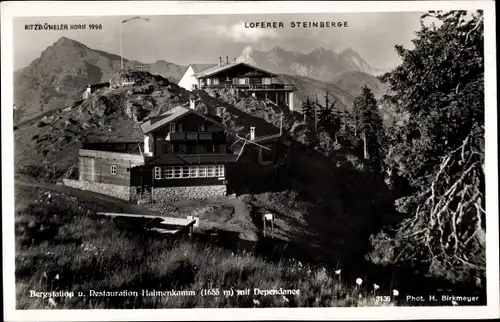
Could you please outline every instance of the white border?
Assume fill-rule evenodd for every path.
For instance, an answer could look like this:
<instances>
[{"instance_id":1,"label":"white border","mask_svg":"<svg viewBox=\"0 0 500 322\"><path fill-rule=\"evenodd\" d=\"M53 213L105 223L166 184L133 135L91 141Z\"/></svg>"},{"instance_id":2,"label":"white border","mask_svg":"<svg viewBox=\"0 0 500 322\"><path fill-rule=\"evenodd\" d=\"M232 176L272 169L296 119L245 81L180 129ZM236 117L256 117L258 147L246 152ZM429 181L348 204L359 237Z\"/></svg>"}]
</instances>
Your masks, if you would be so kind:
<instances>
[{"instance_id":1,"label":"white border","mask_svg":"<svg viewBox=\"0 0 500 322\"><path fill-rule=\"evenodd\" d=\"M496 81L495 10L494 1L462 1L340 2L285 2L253 2L154 2L144 1L130 2L106 1L74 2L59 1L47 2L16 2L1 2L2 76L1 98L2 104L2 194L4 298L4 317L6 321L23 321L36 320L40 321L149 320L224 320L268 320L283 319L296 320L341 319L345 320L360 319L434 319L453 318L467 319L500 317L499 282L498 190ZM486 204L488 229L487 238L487 307L401 307L379 308L319 308L275 309L182 309L148 310L15 310L14 258L13 173L13 122L12 118L13 92L12 76L13 68L13 46L12 25L13 17L70 16L160 15L203 14L314 13L335 12L403 12L436 10L484 9L485 41L486 151Z\"/></svg>"}]
</instances>

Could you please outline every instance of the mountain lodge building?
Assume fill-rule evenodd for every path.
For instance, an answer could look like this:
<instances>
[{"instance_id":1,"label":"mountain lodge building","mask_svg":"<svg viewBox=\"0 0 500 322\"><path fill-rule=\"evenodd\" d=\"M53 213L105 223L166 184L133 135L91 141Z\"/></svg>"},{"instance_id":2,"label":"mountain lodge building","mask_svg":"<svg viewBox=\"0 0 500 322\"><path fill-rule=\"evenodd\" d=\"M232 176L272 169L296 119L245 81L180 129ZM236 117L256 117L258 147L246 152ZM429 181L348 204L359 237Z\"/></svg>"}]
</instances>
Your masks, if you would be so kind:
<instances>
[{"instance_id":1,"label":"mountain lodge building","mask_svg":"<svg viewBox=\"0 0 500 322\"><path fill-rule=\"evenodd\" d=\"M140 125L144 135L143 151L145 166L151 173L151 180L154 187L181 186L206 185L218 185L228 183L225 178L226 164L235 161L235 156L227 147L227 134L225 126L212 117L197 112L192 108L186 108L182 106L178 106L157 117L153 117Z\"/></svg>"},{"instance_id":2,"label":"mountain lodge building","mask_svg":"<svg viewBox=\"0 0 500 322\"><path fill-rule=\"evenodd\" d=\"M221 123L217 116L205 115L195 110L195 103L192 98L188 107L179 105L160 115L151 117L140 124L129 129L130 133L123 140L87 140L79 151L79 182L102 184L102 188L114 185L129 189L126 193L129 201L135 202L145 193L153 195L152 199L162 198L172 192L162 188L178 188L184 191L195 195L190 197L225 196L227 182L227 165L236 161L236 156L227 146L228 129Z\"/></svg>"},{"instance_id":3,"label":"mountain lodge building","mask_svg":"<svg viewBox=\"0 0 500 322\"><path fill-rule=\"evenodd\" d=\"M281 106L287 106L290 110L294 111L294 92L296 89L294 85L281 84L277 75L246 63L233 61L231 63L226 56L226 63L222 63L222 57L219 57L219 64L193 64L189 65L178 84L180 86L190 91L198 89L206 90L228 88L236 88L243 91L251 93L253 97L266 101L270 101L275 104Z\"/></svg>"}]
</instances>

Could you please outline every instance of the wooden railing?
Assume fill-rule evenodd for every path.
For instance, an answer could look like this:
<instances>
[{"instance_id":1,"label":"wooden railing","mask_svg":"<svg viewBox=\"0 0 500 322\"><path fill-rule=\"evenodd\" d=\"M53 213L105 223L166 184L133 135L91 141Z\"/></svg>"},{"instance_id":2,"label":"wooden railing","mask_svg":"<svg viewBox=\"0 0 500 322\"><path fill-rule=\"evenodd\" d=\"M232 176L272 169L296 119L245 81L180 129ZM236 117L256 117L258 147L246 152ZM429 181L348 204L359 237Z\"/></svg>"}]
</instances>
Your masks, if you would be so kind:
<instances>
[{"instance_id":1,"label":"wooden railing","mask_svg":"<svg viewBox=\"0 0 500 322\"><path fill-rule=\"evenodd\" d=\"M261 84L221 84L213 85L215 84L207 85L206 84L201 86L201 89L215 89L230 88L234 88L252 91L253 90L272 90L295 91L296 89L295 85L277 84L271 84L267 85Z\"/></svg>"},{"instance_id":2,"label":"wooden railing","mask_svg":"<svg viewBox=\"0 0 500 322\"><path fill-rule=\"evenodd\" d=\"M208 133L192 132L193 133L186 132L182 132L180 133L169 133L167 137L167 140L174 141L184 141L188 140L191 141L195 141L212 140L212 133Z\"/></svg>"}]
</instances>

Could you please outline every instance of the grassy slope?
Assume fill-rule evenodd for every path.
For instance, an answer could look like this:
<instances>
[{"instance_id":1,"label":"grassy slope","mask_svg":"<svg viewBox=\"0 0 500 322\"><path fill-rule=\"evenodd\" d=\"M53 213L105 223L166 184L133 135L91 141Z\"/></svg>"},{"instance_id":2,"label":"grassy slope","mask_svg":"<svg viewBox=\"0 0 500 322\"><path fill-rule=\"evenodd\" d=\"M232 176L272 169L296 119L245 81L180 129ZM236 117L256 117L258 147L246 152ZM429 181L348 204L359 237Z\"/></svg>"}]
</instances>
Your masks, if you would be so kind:
<instances>
[{"instance_id":1,"label":"grassy slope","mask_svg":"<svg viewBox=\"0 0 500 322\"><path fill-rule=\"evenodd\" d=\"M338 276L326 269L290 260L272 263L250 254L185 240L174 242L146 234L135 221L130 223L94 216L94 212L100 210L114 211L113 206L102 201L78 199L61 193L23 186L16 186L16 198L23 201L16 204L16 263L17 309L64 308L90 308L94 309L113 308L226 307L291 307L302 306L313 307L382 305L374 300L371 286L358 288L339 282ZM122 291L163 290L190 290L199 291L206 288L233 289L255 288L267 289L300 289L300 296L217 296L141 297L114 297L56 298L53 304L46 298L32 298L28 296L30 290L45 291L81 291L86 293L90 290Z\"/></svg>"}]
</instances>

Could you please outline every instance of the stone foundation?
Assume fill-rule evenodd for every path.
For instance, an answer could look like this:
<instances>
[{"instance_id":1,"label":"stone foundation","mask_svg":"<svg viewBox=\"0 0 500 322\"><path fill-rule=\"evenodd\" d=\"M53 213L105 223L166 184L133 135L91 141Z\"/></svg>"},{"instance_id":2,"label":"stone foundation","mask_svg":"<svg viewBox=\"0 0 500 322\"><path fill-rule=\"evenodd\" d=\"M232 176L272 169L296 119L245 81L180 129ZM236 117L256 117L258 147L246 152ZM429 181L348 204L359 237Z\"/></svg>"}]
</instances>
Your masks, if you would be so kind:
<instances>
[{"instance_id":1,"label":"stone foundation","mask_svg":"<svg viewBox=\"0 0 500 322\"><path fill-rule=\"evenodd\" d=\"M74 180L67 179L63 179L63 185L82 190L86 190L110 196L128 201L130 201L131 196L135 194L131 192L131 187L111 184L98 183L94 182Z\"/></svg>"},{"instance_id":2,"label":"stone foundation","mask_svg":"<svg viewBox=\"0 0 500 322\"><path fill-rule=\"evenodd\" d=\"M153 201L159 203L176 201L183 200L203 199L215 197L225 197L227 192L226 185L212 185L208 186L193 186L175 187L153 188Z\"/></svg>"},{"instance_id":3,"label":"stone foundation","mask_svg":"<svg viewBox=\"0 0 500 322\"><path fill-rule=\"evenodd\" d=\"M166 203L170 203L175 201L186 200L203 199L217 197L225 197L227 193L226 185L211 185L209 186L193 186L175 187L153 188L153 201L158 204ZM136 187L123 186L119 185L92 182L67 179L63 179L63 185L82 190L90 191L114 197L134 203L137 203L140 198ZM144 199L149 199L149 193L145 193Z\"/></svg>"}]
</instances>

